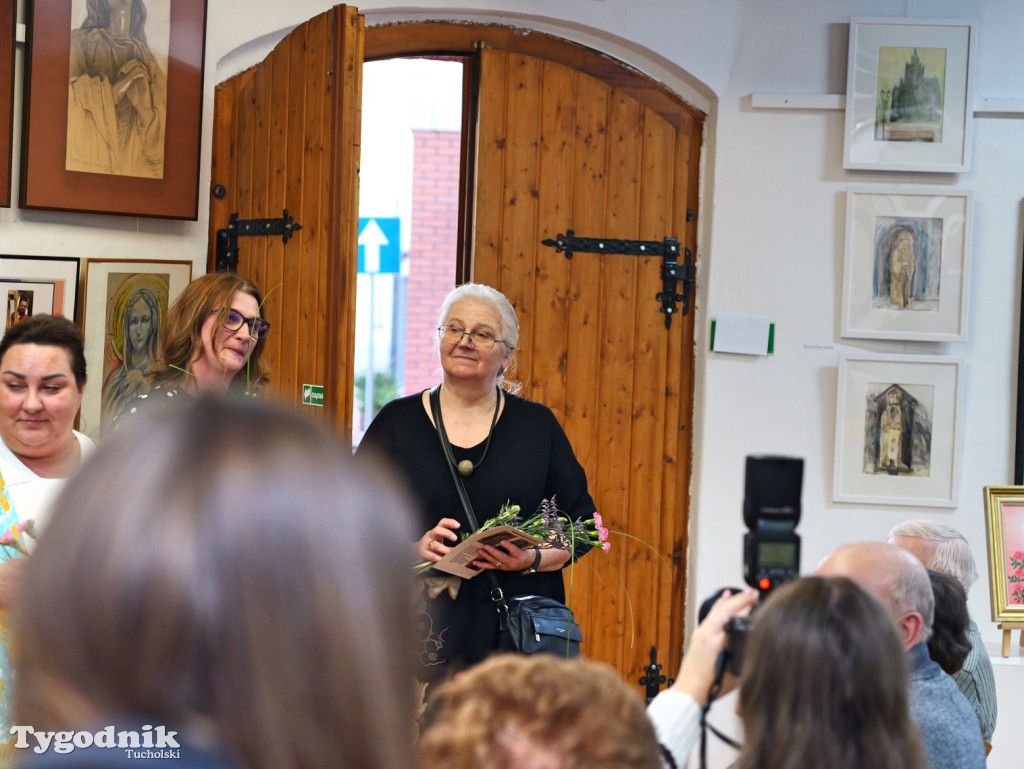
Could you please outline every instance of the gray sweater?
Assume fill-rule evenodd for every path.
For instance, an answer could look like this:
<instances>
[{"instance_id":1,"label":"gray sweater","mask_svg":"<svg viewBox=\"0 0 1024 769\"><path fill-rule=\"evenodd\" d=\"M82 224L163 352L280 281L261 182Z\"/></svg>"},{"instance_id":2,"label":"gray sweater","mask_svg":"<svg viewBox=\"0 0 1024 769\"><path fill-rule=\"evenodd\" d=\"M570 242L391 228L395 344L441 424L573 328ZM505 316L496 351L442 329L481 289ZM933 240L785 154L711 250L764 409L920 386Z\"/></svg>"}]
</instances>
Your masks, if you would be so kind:
<instances>
[{"instance_id":1,"label":"gray sweater","mask_svg":"<svg viewBox=\"0 0 1024 769\"><path fill-rule=\"evenodd\" d=\"M926 644L921 642L907 652L911 678L909 703L911 715L918 727L933 769L985 769L985 753L977 716L953 680L929 656Z\"/></svg>"}]
</instances>

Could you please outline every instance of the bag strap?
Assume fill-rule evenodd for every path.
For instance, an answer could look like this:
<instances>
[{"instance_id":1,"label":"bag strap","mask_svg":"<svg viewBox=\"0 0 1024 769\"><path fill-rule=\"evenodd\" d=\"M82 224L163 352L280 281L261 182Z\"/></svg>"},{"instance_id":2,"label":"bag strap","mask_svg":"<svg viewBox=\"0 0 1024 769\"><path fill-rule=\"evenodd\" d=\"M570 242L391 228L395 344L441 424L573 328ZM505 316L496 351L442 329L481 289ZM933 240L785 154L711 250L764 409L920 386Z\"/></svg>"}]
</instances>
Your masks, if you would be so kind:
<instances>
[{"instance_id":1,"label":"bag strap","mask_svg":"<svg viewBox=\"0 0 1024 769\"><path fill-rule=\"evenodd\" d=\"M479 525L463 483L456 469L456 464L453 452L441 417L439 392L440 384L430 391L429 398L434 424L443 449L448 467L450 471L468 520L475 531L479 529ZM491 585L491 591L490 596L500 617L500 626L503 631L507 626L508 605L501 588L496 577L490 570L486 570L486 575Z\"/></svg>"}]
</instances>

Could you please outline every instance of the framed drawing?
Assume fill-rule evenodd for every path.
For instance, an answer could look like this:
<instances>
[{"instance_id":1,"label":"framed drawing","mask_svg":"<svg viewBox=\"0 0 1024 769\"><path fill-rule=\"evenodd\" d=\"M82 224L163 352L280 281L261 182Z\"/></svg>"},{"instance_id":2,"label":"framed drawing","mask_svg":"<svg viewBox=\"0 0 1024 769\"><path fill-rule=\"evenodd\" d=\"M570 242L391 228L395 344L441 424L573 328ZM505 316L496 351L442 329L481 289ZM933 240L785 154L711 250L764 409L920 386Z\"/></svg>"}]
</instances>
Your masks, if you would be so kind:
<instances>
[{"instance_id":1,"label":"framed drawing","mask_svg":"<svg viewBox=\"0 0 1024 769\"><path fill-rule=\"evenodd\" d=\"M964 374L962 359L952 357L849 354L839 357L833 490L833 501L879 504L954 507L958 503L961 421Z\"/></svg>"},{"instance_id":2,"label":"framed drawing","mask_svg":"<svg viewBox=\"0 0 1024 769\"><path fill-rule=\"evenodd\" d=\"M967 341L967 305L973 210L973 193L939 188L851 187L847 192L845 249L841 333L843 337L936 341Z\"/></svg>"},{"instance_id":3,"label":"framed drawing","mask_svg":"<svg viewBox=\"0 0 1024 769\"><path fill-rule=\"evenodd\" d=\"M21 207L188 219L197 219L206 11L206 0L128 0L114 4L108 0L33 0L30 6L23 125ZM112 32L123 43L116 52L111 47Z\"/></svg>"},{"instance_id":4,"label":"framed drawing","mask_svg":"<svg viewBox=\"0 0 1024 769\"><path fill-rule=\"evenodd\" d=\"M98 437L127 400L149 388L145 377L161 350L163 325L168 308L190 282L192 261L150 261L86 260L84 274L83 328L85 337L85 354L89 375L83 397L79 430L93 437Z\"/></svg>"},{"instance_id":5,"label":"framed drawing","mask_svg":"<svg viewBox=\"0 0 1024 769\"><path fill-rule=\"evenodd\" d=\"M984 490L988 544L988 560L991 592L993 622L1012 621L1024 621L1024 486L986 486Z\"/></svg>"},{"instance_id":6,"label":"framed drawing","mask_svg":"<svg viewBox=\"0 0 1024 769\"><path fill-rule=\"evenodd\" d=\"M53 257L7 256L0 255L0 294L5 306L4 320L0 325L0 339L5 330L18 321L36 314L58 314L76 320L78 307L78 282L80 259L72 257Z\"/></svg>"},{"instance_id":7,"label":"framed drawing","mask_svg":"<svg viewBox=\"0 0 1024 769\"><path fill-rule=\"evenodd\" d=\"M851 19L847 84L843 168L851 169L940 172L968 172L971 166L971 138L973 115L973 87L977 41L977 22L969 20L935 20L856 17Z\"/></svg>"},{"instance_id":8,"label":"framed drawing","mask_svg":"<svg viewBox=\"0 0 1024 769\"><path fill-rule=\"evenodd\" d=\"M9 207L11 203L11 185L14 90L15 84L16 0L0 0L0 186L0 207Z\"/></svg>"}]
</instances>

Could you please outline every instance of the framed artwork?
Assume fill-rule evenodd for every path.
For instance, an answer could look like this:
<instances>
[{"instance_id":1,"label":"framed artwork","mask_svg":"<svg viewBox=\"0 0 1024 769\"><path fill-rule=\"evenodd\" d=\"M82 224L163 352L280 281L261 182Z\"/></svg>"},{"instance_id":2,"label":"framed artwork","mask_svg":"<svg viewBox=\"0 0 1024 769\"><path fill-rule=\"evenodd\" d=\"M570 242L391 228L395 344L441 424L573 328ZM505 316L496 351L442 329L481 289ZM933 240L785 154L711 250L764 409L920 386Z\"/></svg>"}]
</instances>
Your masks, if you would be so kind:
<instances>
[{"instance_id":1,"label":"framed artwork","mask_svg":"<svg viewBox=\"0 0 1024 769\"><path fill-rule=\"evenodd\" d=\"M32 0L29 9L22 147L21 207L185 219L197 219L206 11L206 0L130 0L116 4L103 0ZM109 43L115 31L118 40L128 40L115 52Z\"/></svg>"},{"instance_id":2,"label":"framed artwork","mask_svg":"<svg viewBox=\"0 0 1024 769\"><path fill-rule=\"evenodd\" d=\"M845 248L841 333L843 337L936 341L967 341L967 305L973 212L973 193L939 188L851 187L847 192Z\"/></svg>"},{"instance_id":3,"label":"framed artwork","mask_svg":"<svg viewBox=\"0 0 1024 769\"><path fill-rule=\"evenodd\" d=\"M9 207L11 203L11 182L13 125L13 98L15 82L16 5L16 0L0 0L0 186L0 207Z\"/></svg>"},{"instance_id":4,"label":"framed artwork","mask_svg":"<svg viewBox=\"0 0 1024 769\"><path fill-rule=\"evenodd\" d=\"M986 486L984 491L988 545L988 560L991 592L993 622L1012 621L1024 621L1024 486Z\"/></svg>"},{"instance_id":5,"label":"framed artwork","mask_svg":"<svg viewBox=\"0 0 1024 769\"><path fill-rule=\"evenodd\" d=\"M192 261L154 261L86 260L84 274L83 327L88 378L83 397L79 430L93 437L99 437L126 401L148 389L149 383L145 376L162 350L162 333L168 307L191 281Z\"/></svg>"},{"instance_id":6,"label":"framed artwork","mask_svg":"<svg viewBox=\"0 0 1024 769\"><path fill-rule=\"evenodd\" d=\"M939 172L970 172L973 111L973 88L977 42L977 21L968 20L933 20L857 17L851 19L849 47L843 166L848 169Z\"/></svg>"},{"instance_id":7,"label":"framed artwork","mask_svg":"<svg viewBox=\"0 0 1024 769\"><path fill-rule=\"evenodd\" d=\"M7 256L0 255L0 294L5 306L4 320L0 325L0 337L14 323L36 314L55 314L62 315L74 321L77 317L78 303L78 283L80 259L72 257L53 257Z\"/></svg>"},{"instance_id":8,"label":"framed artwork","mask_svg":"<svg viewBox=\"0 0 1024 769\"><path fill-rule=\"evenodd\" d=\"M964 376L963 360L954 357L844 354L839 359L833 489L833 501L894 505L953 507L958 504L961 422Z\"/></svg>"}]
</instances>

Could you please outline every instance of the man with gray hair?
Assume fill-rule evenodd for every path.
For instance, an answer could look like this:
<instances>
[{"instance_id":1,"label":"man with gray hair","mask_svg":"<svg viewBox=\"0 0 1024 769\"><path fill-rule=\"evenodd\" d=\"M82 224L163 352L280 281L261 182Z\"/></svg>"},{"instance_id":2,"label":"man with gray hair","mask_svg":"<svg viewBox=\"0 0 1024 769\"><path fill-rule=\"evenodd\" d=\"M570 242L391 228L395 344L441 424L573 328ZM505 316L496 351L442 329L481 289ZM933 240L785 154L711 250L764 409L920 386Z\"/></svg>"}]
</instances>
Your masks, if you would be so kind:
<instances>
[{"instance_id":1,"label":"man with gray hair","mask_svg":"<svg viewBox=\"0 0 1024 769\"><path fill-rule=\"evenodd\" d=\"M922 563L910 553L894 545L876 542L865 542L840 547L818 564L816 574L823 576L844 576L857 582L876 596L891 613L906 652L910 676L909 704L911 717L917 725L933 769L984 769L986 757L981 734L972 709L951 678L929 657L926 641L931 631L934 608L934 600L930 580Z\"/></svg>"},{"instance_id":2,"label":"man with gray hair","mask_svg":"<svg viewBox=\"0 0 1024 769\"><path fill-rule=\"evenodd\" d=\"M958 580L967 592L978 577L973 554L965 537L954 528L926 519L912 519L897 525L888 533L888 542L904 549L916 556L925 567L948 575ZM972 647L960 671L952 675L957 685L977 714L984 740L990 742L996 724L997 702L993 668L976 623L971 618L967 634Z\"/></svg>"}]
</instances>

